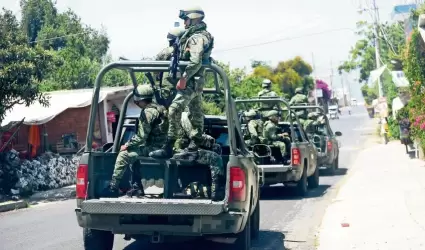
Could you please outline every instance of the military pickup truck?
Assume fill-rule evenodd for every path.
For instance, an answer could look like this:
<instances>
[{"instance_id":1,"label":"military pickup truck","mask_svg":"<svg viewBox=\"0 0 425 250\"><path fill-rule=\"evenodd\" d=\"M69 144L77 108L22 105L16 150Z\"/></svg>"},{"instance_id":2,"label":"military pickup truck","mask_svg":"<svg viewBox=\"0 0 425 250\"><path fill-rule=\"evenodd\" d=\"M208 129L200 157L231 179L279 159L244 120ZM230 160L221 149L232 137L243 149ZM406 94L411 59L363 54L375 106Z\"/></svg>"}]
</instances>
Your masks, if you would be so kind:
<instances>
[{"instance_id":1,"label":"military pickup truck","mask_svg":"<svg viewBox=\"0 0 425 250\"><path fill-rule=\"evenodd\" d=\"M315 147L312 142L308 139L304 130L295 112L288 112L290 109L288 102L282 98L278 97L268 98L263 97L255 99L239 99L235 100L236 104L241 104L245 106L244 110L248 110L249 106L254 106L253 103L278 104L279 108L284 107L281 111L281 120L278 125L279 129L279 133L287 133L289 136L289 141L285 141L287 154L283 156L280 148L272 145L259 144L255 145L250 148L255 156L261 175L260 180L261 186L268 186L282 183L286 186L295 188L296 192L301 196L305 196L308 192L308 188L317 188L319 185L319 170L317 167L317 152ZM287 110L284 113L283 109Z\"/></svg>"},{"instance_id":2,"label":"military pickup truck","mask_svg":"<svg viewBox=\"0 0 425 250\"><path fill-rule=\"evenodd\" d=\"M208 166L201 165L191 161L168 159L162 160L141 156L131 169L139 168L145 196L140 198L123 196L116 198L101 197L111 178L119 147L130 137L136 123L132 122L136 117L126 117L128 105L135 93L130 93L124 100L113 145L104 145L103 152L96 152L91 147L86 146L77 170L76 198L77 202L75 212L79 226L83 228L84 249L112 250L115 234L124 234L126 240L148 238L152 244L178 240L188 240L200 238L229 244L233 244L231 249L246 250L251 248L251 239L258 239L260 218L259 185L259 170L255 163L252 155L243 142L241 126L238 120L234 101L231 97L228 78L223 70L213 64L204 66L222 81L224 88L223 92L218 86L218 82L215 82L215 89L204 89L204 94L215 93L224 94L226 106L226 116L205 116L205 131L221 144L223 161L226 175L224 200L212 201L209 197L195 198L176 196L190 183L196 182L206 186L211 185L211 171ZM92 145L92 137L98 110L98 103L100 87L104 74L113 69L123 69L129 72L134 85L137 86L135 72L168 72L170 61L118 61L105 66L99 73L95 83L87 134L86 145ZM186 66L188 62L180 62L179 70ZM130 178L133 174L126 174Z\"/></svg>"},{"instance_id":3,"label":"military pickup truck","mask_svg":"<svg viewBox=\"0 0 425 250\"><path fill-rule=\"evenodd\" d=\"M339 150L340 144L337 138L338 136L342 136L342 133L338 131L333 132L328 118L323 108L319 106L291 106L291 109L298 111L300 110L304 110L307 112L316 112L320 117L321 121L316 125L314 125L314 133L308 134L308 136L313 142L318 152L317 163L319 169L327 171L329 175L334 175L336 170L339 166Z\"/></svg>"}]
</instances>

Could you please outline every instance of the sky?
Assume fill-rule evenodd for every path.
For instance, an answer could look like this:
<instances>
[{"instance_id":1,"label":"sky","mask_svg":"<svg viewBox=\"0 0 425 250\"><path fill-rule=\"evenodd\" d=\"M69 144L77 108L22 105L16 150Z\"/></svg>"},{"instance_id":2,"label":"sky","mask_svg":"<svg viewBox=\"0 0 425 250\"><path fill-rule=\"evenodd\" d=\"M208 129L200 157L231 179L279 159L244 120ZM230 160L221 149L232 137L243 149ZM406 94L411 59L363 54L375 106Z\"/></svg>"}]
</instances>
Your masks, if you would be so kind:
<instances>
[{"instance_id":1,"label":"sky","mask_svg":"<svg viewBox=\"0 0 425 250\"><path fill-rule=\"evenodd\" d=\"M178 13L181 8L196 6L201 6L206 14L204 21L208 24L208 29L215 39L215 46L212 55L215 59L228 63L233 67L245 67L250 70L250 60L260 60L267 61L274 65L283 60L287 60L299 55L314 66L314 76L322 79L329 84L332 78L332 88L340 88L342 79L337 75L337 68L340 62L347 59L350 48L354 45L358 38L354 33L357 21L362 20L372 21L368 14L359 14L357 10L359 6L370 7L372 0L298 0L294 1L284 0L226 0L178 0L159 0L155 1L131 0L114 1L110 0L56 0L58 9L63 11L69 8L76 12L81 18L84 23L96 28L105 28L110 39L110 52L115 59L121 56L131 59L136 59L153 56L167 45L166 34L178 19ZM376 0L380 13L381 21L388 21L394 4L408 2L405 0ZM362 99L359 85L355 80L357 74L350 74L343 77L346 89L349 82L353 97ZM15 12L19 16L19 0L2 0L0 5ZM335 75L330 78L332 67ZM267 43L260 46L246 46ZM280 40L271 44L266 42Z\"/></svg>"}]
</instances>

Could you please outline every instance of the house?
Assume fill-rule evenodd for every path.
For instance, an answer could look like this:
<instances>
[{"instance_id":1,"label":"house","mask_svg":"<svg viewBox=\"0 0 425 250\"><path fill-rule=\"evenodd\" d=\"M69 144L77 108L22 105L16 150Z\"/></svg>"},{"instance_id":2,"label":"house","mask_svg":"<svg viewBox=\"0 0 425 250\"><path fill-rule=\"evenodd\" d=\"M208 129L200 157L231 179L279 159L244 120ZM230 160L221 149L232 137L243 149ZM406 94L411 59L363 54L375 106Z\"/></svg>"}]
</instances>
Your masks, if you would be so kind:
<instances>
[{"instance_id":1,"label":"house","mask_svg":"<svg viewBox=\"0 0 425 250\"><path fill-rule=\"evenodd\" d=\"M28 151L33 156L46 150L61 153L74 153L84 146L86 141L87 129L91 106L93 89L80 89L78 90L69 90L49 92L45 94L49 97L49 107L43 107L40 103L35 103L26 108L25 105L16 105L6 115L1 124L2 127L24 120L12 142L13 148L18 151ZM132 90L133 86L125 86L123 87L109 87L101 88L98 102L99 102L93 141L96 143L95 147L101 146L105 143L112 142L114 137L123 100ZM128 109L127 113L141 112L132 102ZM16 126L9 131L12 133L19 127Z\"/></svg>"}]
</instances>

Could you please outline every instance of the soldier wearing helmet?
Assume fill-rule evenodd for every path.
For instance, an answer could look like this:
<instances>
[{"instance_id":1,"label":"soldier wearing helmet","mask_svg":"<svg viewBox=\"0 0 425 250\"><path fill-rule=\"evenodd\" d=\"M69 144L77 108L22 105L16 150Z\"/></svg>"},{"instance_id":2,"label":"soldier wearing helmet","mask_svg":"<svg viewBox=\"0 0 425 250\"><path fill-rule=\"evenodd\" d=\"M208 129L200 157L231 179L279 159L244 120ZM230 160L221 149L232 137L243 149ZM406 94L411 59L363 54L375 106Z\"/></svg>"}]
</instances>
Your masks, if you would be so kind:
<instances>
[{"instance_id":1,"label":"soldier wearing helmet","mask_svg":"<svg viewBox=\"0 0 425 250\"><path fill-rule=\"evenodd\" d=\"M134 136L129 141L122 145L116 161L111 181L107 191L109 196L114 196L118 195L118 188L121 180L127 167L135 162L138 156L148 156L149 153L160 148L166 141L165 133L168 128L168 123L167 112L164 107L153 102L154 96L154 92L151 86L145 84L138 86L134 93L134 103L141 108L141 113L138 122L138 130ZM128 195L132 195L134 194L141 195L143 192L141 185L140 180L136 180L136 184L133 184L133 188L129 191Z\"/></svg>"},{"instance_id":2,"label":"soldier wearing helmet","mask_svg":"<svg viewBox=\"0 0 425 250\"><path fill-rule=\"evenodd\" d=\"M246 144L251 146L255 144L261 143L262 140L263 142L262 132L263 134L263 122L259 119L255 119L256 115L257 117L257 112L254 110L249 110L251 111L244 112L244 116L247 123L247 137L245 141Z\"/></svg>"},{"instance_id":3,"label":"soldier wearing helmet","mask_svg":"<svg viewBox=\"0 0 425 250\"><path fill-rule=\"evenodd\" d=\"M304 94L303 93L303 89L299 87L295 89L295 94L291 99L289 103L290 105L294 105L308 103L308 99L306 95Z\"/></svg>"},{"instance_id":4,"label":"soldier wearing helmet","mask_svg":"<svg viewBox=\"0 0 425 250\"><path fill-rule=\"evenodd\" d=\"M159 158L167 158L173 156L173 146L180 132L180 125L182 113L187 106L188 108L192 125L191 142L185 152L196 156L198 152L198 148L202 141L204 117L202 110L202 95L204 82L205 68L201 65L210 63L210 57L213 46L213 37L207 30L207 26L203 21L205 15L203 10L198 7L186 9L180 11L179 18L183 19L186 31L182 36L179 41L180 59L189 62L176 86L177 93L169 108L169 118L170 124L167 135L167 142L162 149L152 152L149 156Z\"/></svg>"},{"instance_id":5,"label":"soldier wearing helmet","mask_svg":"<svg viewBox=\"0 0 425 250\"><path fill-rule=\"evenodd\" d=\"M268 79L264 79L262 83L262 88L263 88L258 94L259 97L278 97L277 93L272 90L271 89L272 82ZM271 104L273 103L264 104L264 102L261 106L261 109L264 111L272 110L277 108L277 104ZM265 113L266 112L263 112L263 117Z\"/></svg>"},{"instance_id":6,"label":"soldier wearing helmet","mask_svg":"<svg viewBox=\"0 0 425 250\"><path fill-rule=\"evenodd\" d=\"M289 141L290 143L289 134L285 133L278 134L278 124L279 120L278 115L279 114L277 110L270 110L272 111L267 111L264 116L269 119L269 120L265 122L263 132L264 143L275 146L280 148L282 155L282 156L286 156L287 152L286 151L286 145L283 141Z\"/></svg>"},{"instance_id":7,"label":"soldier wearing helmet","mask_svg":"<svg viewBox=\"0 0 425 250\"><path fill-rule=\"evenodd\" d=\"M160 61L167 61L171 60L172 55L174 51L173 45L176 41L179 38L185 33L185 29L181 27L174 27L169 31L167 35L168 45L167 47L163 49L156 55L155 60ZM169 76L169 72L162 72L157 75L157 79L161 84L161 99L169 99L173 96L171 92L174 90L178 81Z\"/></svg>"}]
</instances>

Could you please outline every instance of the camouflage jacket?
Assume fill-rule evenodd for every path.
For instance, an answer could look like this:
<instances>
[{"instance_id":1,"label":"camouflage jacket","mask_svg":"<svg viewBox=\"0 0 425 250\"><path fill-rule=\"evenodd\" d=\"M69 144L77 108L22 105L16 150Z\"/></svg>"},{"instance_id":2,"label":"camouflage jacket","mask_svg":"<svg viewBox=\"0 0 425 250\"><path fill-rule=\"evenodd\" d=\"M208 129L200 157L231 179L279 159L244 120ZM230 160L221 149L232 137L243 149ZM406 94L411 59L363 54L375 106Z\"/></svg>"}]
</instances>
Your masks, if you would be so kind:
<instances>
[{"instance_id":1,"label":"camouflage jacket","mask_svg":"<svg viewBox=\"0 0 425 250\"><path fill-rule=\"evenodd\" d=\"M201 64L206 64L209 62L212 49L213 49L214 39L212 35L206 30L207 28L206 24L202 22L200 24L190 27L180 39L180 56L181 60L189 61L189 65L185 69L184 75L187 79L191 79L195 76L203 76L205 71Z\"/></svg>"},{"instance_id":2,"label":"camouflage jacket","mask_svg":"<svg viewBox=\"0 0 425 250\"><path fill-rule=\"evenodd\" d=\"M262 89L258 94L259 97L278 97L277 93L271 90L267 89ZM269 103L269 104L262 103L261 106L262 109L272 109L277 106L277 104L273 104Z\"/></svg>"},{"instance_id":3,"label":"camouflage jacket","mask_svg":"<svg viewBox=\"0 0 425 250\"><path fill-rule=\"evenodd\" d=\"M308 103L308 99L306 95L302 94L296 94L296 95L292 97L289 103L290 105L294 105L299 104Z\"/></svg>"},{"instance_id":4,"label":"camouflage jacket","mask_svg":"<svg viewBox=\"0 0 425 250\"><path fill-rule=\"evenodd\" d=\"M141 112L138 123L138 129L137 133L133 136L127 144L127 148L146 146L161 147L165 144L168 127L168 121L167 110L163 106L153 103L144 108Z\"/></svg>"},{"instance_id":5,"label":"camouflage jacket","mask_svg":"<svg viewBox=\"0 0 425 250\"><path fill-rule=\"evenodd\" d=\"M263 137L265 141L266 144L270 144L276 141L280 141L280 137L277 135L278 131L278 126L274 123L271 121L266 121L264 125L263 133Z\"/></svg>"},{"instance_id":6,"label":"camouflage jacket","mask_svg":"<svg viewBox=\"0 0 425 250\"><path fill-rule=\"evenodd\" d=\"M261 142L261 140L263 136L263 122L260 120L250 120L247 125L247 128L249 136L252 139L259 139Z\"/></svg>"}]
</instances>

